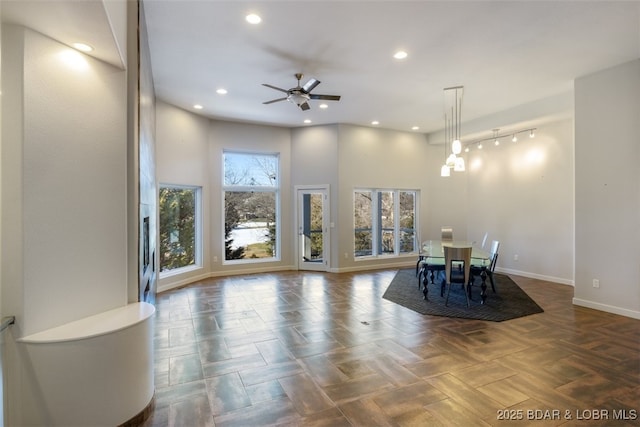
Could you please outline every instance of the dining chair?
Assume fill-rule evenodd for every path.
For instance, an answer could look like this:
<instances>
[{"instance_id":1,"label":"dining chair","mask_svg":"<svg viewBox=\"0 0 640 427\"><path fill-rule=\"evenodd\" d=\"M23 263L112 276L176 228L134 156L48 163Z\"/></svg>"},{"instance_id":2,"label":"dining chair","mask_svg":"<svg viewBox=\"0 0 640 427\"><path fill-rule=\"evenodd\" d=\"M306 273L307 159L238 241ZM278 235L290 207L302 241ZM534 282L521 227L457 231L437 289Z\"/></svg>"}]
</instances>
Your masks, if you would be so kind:
<instances>
[{"instance_id":1,"label":"dining chair","mask_svg":"<svg viewBox=\"0 0 640 427\"><path fill-rule=\"evenodd\" d=\"M452 242L453 240L453 231L452 227L448 226L444 226L442 227L441 228L441 241L444 242Z\"/></svg>"},{"instance_id":2,"label":"dining chair","mask_svg":"<svg viewBox=\"0 0 640 427\"><path fill-rule=\"evenodd\" d=\"M493 276L497 261L500 242L493 239L490 250L489 266L485 267L485 273L489 278L493 292L496 292L494 279ZM471 271L472 277L478 275L482 274L482 268L473 266Z\"/></svg>"},{"instance_id":3,"label":"dining chair","mask_svg":"<svg viewBox=\"0 0 640 427\"><path fill-rule=\"evenodd\" d=\"M471 276L471 259L472 247L456 247L444 246L445 266L445 284L447 288L445 303L447 306L452 283L462 284L467 303L467 307L470 307L469 298L469 284Z\"/></svg>"}]
</instances>

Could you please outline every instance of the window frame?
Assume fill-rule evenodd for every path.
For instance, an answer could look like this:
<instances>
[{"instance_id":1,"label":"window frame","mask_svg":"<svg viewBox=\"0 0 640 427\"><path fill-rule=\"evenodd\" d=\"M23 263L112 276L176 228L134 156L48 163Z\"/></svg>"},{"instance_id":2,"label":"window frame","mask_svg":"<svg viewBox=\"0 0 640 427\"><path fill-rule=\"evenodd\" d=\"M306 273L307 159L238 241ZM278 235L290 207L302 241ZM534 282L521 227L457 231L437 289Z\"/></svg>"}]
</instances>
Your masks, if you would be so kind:
<instances>
[{"instance_id":1,"label":"window frame","mask_svg":"<svg viewBox=\"0 0 640 427\"><path fill-rule=\"evenodd\" d=\"M180 184L160 183L158 186L158 222L162 220L160 216L160 200L159 195L162 188L189 190L193 190L195 195L194 210L194 263L185 266L163 271L161 265L159 265L159 277L160 279L177 275L203 268L203 237L202 186ZM159 238L158 246L159 251L161 243ZM158 230L161 230L159 225Z\"/></svg>"},{"instance_id":2,"label":"window frame","mask_svg":"<svg viewBox=\"0 0 640 427\"><path fill-rule=\"evenodd\" d=\"M262 258L226 259L225 238L222 239L222 265L232 265L277 262L281 261L281 186L281 168L280 153L276 152L247 151L227 149L222 149L222 165L221 172L222 176L221 205L222 217L221 230L222 236L225 236L226 207L224 201L225 201L227 192L250 192L254 193L261 192L274 194L275 230L275 243L274 248L275 256ZM225 156L228 154L267 157L273 157L276 162L276 175L273 179L273 185L230 185L226 184L225 173Z\"/></svg>"},{"instance_id":3,"label":"window frame","mask_svg":"<svg viewBox=\"0 0 640 427\"><path fill-rule=\"evenodd\" d=\"M416 189L361 188L355 188L352 193L353 197L352 209L353 221L353 231L352 236L353 246L353 255L355 261L381 258L393 258L416 255L419 250L418 234L419 202L420 191ZM371 194L371 216L370 220L371 224L371 254L358 256L356 252L355 241L356 237L355 210L356 193L367 193ZM413 250L408 252L401 252L401 232L404 230L400 223L400 193L413 193ZM382 228L381 209L381 200L383 193L392 193L393 207L393 252L383 252L382 249L383 242L382 235L384 231L390 229L390 227Z\"/></svg>"}]
</instances>

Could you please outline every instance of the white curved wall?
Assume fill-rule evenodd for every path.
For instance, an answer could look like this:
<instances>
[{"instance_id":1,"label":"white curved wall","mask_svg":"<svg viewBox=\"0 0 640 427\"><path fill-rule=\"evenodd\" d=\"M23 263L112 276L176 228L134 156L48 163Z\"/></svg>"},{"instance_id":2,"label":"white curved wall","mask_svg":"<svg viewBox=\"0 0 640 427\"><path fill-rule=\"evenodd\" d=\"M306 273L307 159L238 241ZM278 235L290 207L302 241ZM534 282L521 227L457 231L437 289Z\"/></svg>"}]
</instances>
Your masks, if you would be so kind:
<instances>
[{"instance_id":1,"label":"white curved wall","mask_svg":"<svg viewBox=\"0 0 640 427\"><path fill-rule=\"evenodd\" d=\"M19 339L18 347L24 362L24 391L22 403L25 410L24 425L61 426L120 425L134 418L153 398L154 390L153 315L156 309L150 304L142 302L132 304L82 319Z\"/></svg>"}]
</instances>

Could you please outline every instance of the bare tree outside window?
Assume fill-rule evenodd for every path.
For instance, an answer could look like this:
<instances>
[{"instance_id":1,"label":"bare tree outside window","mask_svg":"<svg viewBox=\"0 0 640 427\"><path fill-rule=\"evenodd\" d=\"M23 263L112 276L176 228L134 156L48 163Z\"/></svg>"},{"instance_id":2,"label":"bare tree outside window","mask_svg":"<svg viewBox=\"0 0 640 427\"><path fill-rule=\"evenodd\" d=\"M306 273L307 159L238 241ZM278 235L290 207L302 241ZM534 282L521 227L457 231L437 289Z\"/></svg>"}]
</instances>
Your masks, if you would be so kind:
<instances>
[{"instance_id":1,"label":"bare tree outside window","mask_svg":"<svg viewBox=\"0 0 640 427\"><path fill-rule=\"evenodd\" d=\"M399 251L402 253L408 253L415 252L417 248L416 234L415 229L416 196L416 193L412 191L399 191L400 237L400 246Z\"/></svg>"},{"instance_id":2,"label":"bare tree outside window","mask_svg":"<svg viewBox=\"0 0 640 427\"><path fill-rule=\"evenodd\" d=\"M277 219L278 193L279 189L278 176L278 156L274 154L242 153L235 152L224 152L225 238L225 260L270 259L277 258L278 238Z\"/></svg>"},{"instance_id":3,"label":"bare tree outside window","mask_svg":"<svg viewBox=\"0 0 640 427\"><path fill-rule=\"evenodd\" d=\"M373 220L372 191L356 191L354 195L354 254L357 257L373 255Z\"/></svg>"},{"instance_id":4,"label":"bare tree outside window","mask_svg":"<svg viewBox=\"0 0 640 427\"><path fill-rule=\"evenodd\" d=\"M378 256L382 255L391 256L415 252L417 247L416 238L415 222L417 207L417 191L409 190L354 190L354 257Z\"/></svg>"}]
</instances>

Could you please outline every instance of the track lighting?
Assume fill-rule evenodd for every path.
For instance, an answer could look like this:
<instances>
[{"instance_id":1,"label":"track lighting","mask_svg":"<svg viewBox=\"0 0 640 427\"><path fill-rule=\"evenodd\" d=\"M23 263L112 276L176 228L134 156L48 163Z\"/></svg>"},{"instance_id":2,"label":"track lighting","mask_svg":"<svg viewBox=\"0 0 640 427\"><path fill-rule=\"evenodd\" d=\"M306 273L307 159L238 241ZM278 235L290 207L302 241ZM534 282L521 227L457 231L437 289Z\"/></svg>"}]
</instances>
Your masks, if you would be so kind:
<instances>
[{"instance_id":1,"label":"track lighting","mask_svg":"<svg viewBox=\"0 0 640 427\"><path fill-rule=\"evenodd\" d=\"M500 139L507 137L510 137L512 142L517 142L518 140L517 135L521 133L529 132L529 138L534 138L536 128L528 128L505 134L499 134L499 129L492 129L493 134L491 137L483 138L476 140L468 142L465 146L464 150L468 153L468 146L476 145L478 149L482 149L482 142L492 140L496 146L500 146Z\"/></svg>"},{"instance_id":2,"label":"track lighting","mask_svg":"<svg viewBox=\"0 0 640 427\"><path fill-rule=\"evenodd\" d=\"M495 146L500 146L500 139L511 136L511 141L518 142L517 134L529 132L529 138L534 138L536 128L528 128L519 130L505 134L500 134L500 128L492 129L493 134L491 137L483 138L463 143L460 138L462 101L464 86L452 86L444 89L445 95L445 111L444 118L445 122L444 133L444 139L445 161L441 168L441 177L449 177L451 169L455 171L465 171L465 162L464 158L459 156L463 150L466 154L474 144L479 151L483 148L482 142L486 141L493 140Z\"/></svg>"}]
</instances>

